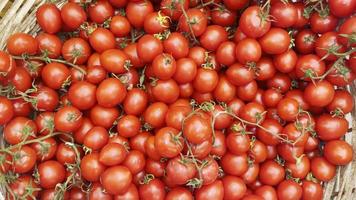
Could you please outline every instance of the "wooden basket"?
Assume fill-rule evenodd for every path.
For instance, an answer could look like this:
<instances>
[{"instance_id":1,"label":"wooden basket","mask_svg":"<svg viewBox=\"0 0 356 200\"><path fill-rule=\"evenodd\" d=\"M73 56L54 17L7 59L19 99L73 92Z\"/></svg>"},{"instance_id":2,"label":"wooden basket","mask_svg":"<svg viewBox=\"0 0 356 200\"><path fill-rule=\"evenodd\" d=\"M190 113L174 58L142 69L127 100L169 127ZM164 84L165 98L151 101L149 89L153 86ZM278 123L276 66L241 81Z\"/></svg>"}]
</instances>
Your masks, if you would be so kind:
<instances>
[{"instance_id":1,"label":"wooden basket","mask_svg":"<svg viewBox=\"0 0 356 200\"><path fill-rule=\"evenodd\" d=\"M0 49L5 51L7 38L13 33L19 32L23 32L35 35L39 32L39 27L36 23L36 19L35 14L38 7L48 1L44 0L0 0ZM334 179L324 185L324 200L356 200L356 182L356 156L354 156L353 162L345 166L337 168L337 173ZM354 150L356 149L356 105L351 114L349 114L345 117L348 119L350 127L353 130L345 135L345 140L352 145ZM356 99L356 83L355 82L347 88ZM65 0L51 0L60 7L67 1ZM0 200L4 199L5 190L2 187L2 194L0 191ZM0 135L1 146L3 146L2 134ZM1 133L1 126L0 131Z\"/></svg>"}]
</instances>

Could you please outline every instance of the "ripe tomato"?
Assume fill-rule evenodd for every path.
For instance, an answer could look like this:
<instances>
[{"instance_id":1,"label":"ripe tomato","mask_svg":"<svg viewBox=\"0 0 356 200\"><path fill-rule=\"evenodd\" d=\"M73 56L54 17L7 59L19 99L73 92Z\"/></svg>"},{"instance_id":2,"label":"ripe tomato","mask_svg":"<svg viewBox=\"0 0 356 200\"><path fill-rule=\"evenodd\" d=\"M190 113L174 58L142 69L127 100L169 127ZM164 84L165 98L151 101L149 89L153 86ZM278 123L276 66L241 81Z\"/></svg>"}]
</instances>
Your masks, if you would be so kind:
<instances>
[{"instance_id":1,"label":"ripe tomato","mask_svg":"<svg viewBox=\"0 0 356 200\"><path fill-rule=\"evenodd\" d=\"M163 182L159 179L154 178L154 179L148 181L148 183L145 183L139 186L139 195L140 199L145 200L164 200L166 195L166 193Z\"/></svg>"},{"instance_id":2,"label":"ripe tomato","mask_svg":"<svg viewBox=\"0 0 356 200\"><path fill-rule=\"evenodd\" d=\"M277 195L279 199L294 200L296 200L301 199L302 195L302 187L297 183L292 180L283 180L278 186L277 191Z\"/></svg>"},{"instance_id":3,"label":"ripe tomato","mask_svg":"<svg viewBox=\"0 0 356 200\"><path fill-rule=\"evenodd\" d=\"M227 152L221 159L220 164L225 173L235 176L240 176L244 174L248 169L248 165L247 160L248 160L247 155L243 153L244 154L237 155Z\"/></svg>"},{"instance_id":4,"label":"ripe tomato","mask_svg":"<svg viewBox=\"0 0 356 200\"><path fill-rule=\"evenodd\" d=\"M171 78L173 76L176 71L176 62L175 60L171 55L163 53L155 57L152 63L152 71L155 77L156 77L161 80L167 80Z\"/></svg>"},{"instance_id":5,"label":"ripe tomato","mask_svg":"<svg viewBox=\"0 0 356 200\"><path fill-rule=\"evenodd\" d=\"M14 107L11 101L5 97L0 96L0 125L2 126L9 122L13 117L15 113L14 112Z\"/></svg>"},{"instance_id":6,"label":"ripe tomato","mask_svg":"<svg viewBox=\"0 0 356 200\"><path fill-rule=\"evenodd\" d=\"M208 20L207 16L202 10L195 8L191 8L186 11L186 15L181 15L179 19L178 26L179 30L183 32L186 32L192 34L196 37L200 36L204 33L207 28ZM191 26L191 31L190 29Z\"/></svg>"},{"instance_id":7,"label":"ripe tomato","mask_svg":"<svg viewBox=\"0 0 356 200\"><path fill-rule=\"evenodd\" d=\"M170 26L170 22L168 16L164 16L166 15L160 12L153 12L151 13L150 13L145 17L143 26L146 33L151 34L157 34L165 31Z\"/></svg>"},{"instance_id":8,"label":"ripe tomato","mask_svg":"<svg viewBox=\"0 0 356 200\"><path fill-rule=\"evenodd\" d=\"M289 121L294 121L298 115L299 113L299 106L298 101L295 100L287 97L280 100L277 106L277 112L280 117L284 120Z\"/></svg>"},{"instance_id":9,"label":"ripe tomato","mask_svg":"<svg viewBox=\"0 0 356 200\"><path fill-rule=\"evenodd\" d=\"M110 194L106 193L103 187L100 183L93 183L93 184L91 188L88 197L89 195L89 200L94 200L98 199L105 200L112 200L112 196Z\"/></svg>"},{"instance_id":10,"label":"ripe tomato","mask_svg":"<svg viewBox=\"0 0 356 200\"><path fill-rule=\"evenodd\" d=\"M79 82L72 84L69 89L68 94L68 98L71 103L76 107L82 110L86 110L91 108L95 105L96 101L96 86L86 81L79 81Z\"/></svg>"},{"instance_id":11,"label":"ripe tomato","mask_svg":"<svg viewBox=\"0 0 356 200\"><path fill-rule=\"evenodd\" d=\"M114 9L110 3L106 0L100 0L92 4L91 3L89 7L88 5L88 13L89 17L92 21L97 23L99 24L103 23L108 19L114 15Z\"/></svg>"},{"instance_id":12,"label":"ripe tomato","mask_svg":"<svg viewBox=\"0 0 356 200\"><path fill-rule=\"evenodd\" d=\"M303 199L308 200L322 200L323 196L323 191L322 186L318 183L313 182L311 181L306 180L302 182L303 195Z\"/></svg>"},{"instance_id":13,"label":"ripe tomato","mask_svg":"<svg viewBox=\"0 0 356 200\"><path fill-rule=\"evenodd\" d=\"M55 35L44 33L39 33L41 34L37 35L35 39L38 41L39 48L39 52L48 54L48 57L51 58L58 58L61 54L62 47L62 43L60 39L57 35Z\"/></svg>"},{"instance_id":14,"label":"ripe tomato","mask_svg":"<svg viewBox=\"0 0 356 200\"><path fill-rule=\"evenodd\" d=\"M90 44L96 52L101 53L102 53L107 50L112 49L113 49L116 47L115 42L115 37L113 33L109 30L104 28L97 28L95 31L90 34L89 39Z\"/></svg>"},{"instance_id":15,"label":"ripe tomato","mask_svg":"<svg viewBox=\"0 0 356 200\"><path fill-rule=\"evenodd\" d=\"M341 18L351 16L354 11L354 10L356 7L356 1L350 0L341 0L343 1L337 0L330 0L332 1L328 1L329 9L330 7L330 12L337 17Z\"/></svg>"},{"instance_id":16,"label":"ripe tomato","mask_svg":"<svg viewBox=\"0 0 356 200\"><path fill-rule=\"evenodd\" d=\"M228 34L225 29L221 26L217 25L210 25L212 26L208 26L204 32L200 37L200 42L203 48L204 48L210 51L214 51L218 48L220 44L228 40Z\"/></svg>"},{"instance_id":17,"label":"ripe tomato","mask_svg":"<svg viewBox=\"0 0 356 200\"><path fill-rule=\"evenodd\" d=\"M327 50L325 49L336 48L337 48L337 53L341 53L345 52L345 49L342 44L338 42L338 34L335 32L328 32L323 34L316 40L315 45L316 46L315 48L316 54L321 58L323 58L328 61L333 61L337 59L338 57L334 55L329 55Z\"/></svg>"},{"instance_id":18,"label":"ripe tomato","mask_svg":"<svg viewBox=\"0 0 356 200\"><path fill-rule=\"evenodd\" d=\"M60 10L56 7L56 5L51 3L47 3L40 6L37 11L36 14L37 23L40 25L41 29L45 31L47 33L54 34L60 31L62 24L61 14Z\"/></svg>"},{"instance_id":19,"label":"ripe tomato","mask_svg":"<svg viewBox=\"0 0 356 200\"><path fill-rule=\"evenodd\" d=\"M64 4L62 8L61 9L61 16L64 24L69 28L73 30L77 29L78 28L87 20L87 16L84 10L81 6L76 3L73 3L69 2L65 4Z\"/></svg>"},{"instance_id":20,"label":"ripe tomato","mask_svg":"<svg viewBox=\"0 0 356 200\"><path fill-rule=\"evenodd\" d=\"M106 145L109 139L109 135L106 129L102 127L98 126L95 126L86 133L88 134L85 135L83 143L85 147L89 148L94 151L100 150L100 149Z\"/></svg>"},{"instance_id":21,"label":"ripe tomato","mask_svg":"<svg viewBox=\"0 0 356 200\"><path fill-rule=\"evenodd\" d=\"M309 20L310 22L311 30L315 33L325 33L334 30L337 25L337 19L334 15L330 14L325 16L321 16L318 12L314 12L311 16Z\"/></svg>"},{"instance_id":22,"label":"ripe tomato","mask_svg":"<svg viewBox=\"0 0 356 200\"><path fill-rule=\"evenodd\" d=\"M11 166L13 171L16 173L26 173L31 171L34 167L36 163L36 151L30 147L26 145L19 148L12 149L12 162L13 162Z\"/></svg>"},{"instance_id":23,"label":"ripe tomato","mask_svg":"<svg viewBox=\"0 0 356 200\"><path fill-rule=\"evenodd\" d=\"M12 191L15 196L17 196L26 197L23 199L29 199L38 197L39 192L35 190L33 190L38 188L38 185L33 178L29 175L22 175L15 180L15 181L10 184L9 183L9 187ZM9 195L10 199L16 199Z\"/></svg>"},{"instance_id":24,"label":"ripe tomato","mask_svg":"<svg viewBox=\"0 0 356 200\"><path fill-rule=\"evenodd\" d=\"M271 28L270 30L259 39L259 42L263 51L269 54L280 54L288 50L290 43L290 37L288 33L288 32L283 29L279 28ZM240 44L236 45L239 46L239 45Z\"/></svg>"},{"instance_id":25,"label":"ripe tomato","mask_svg":"<svg viewBox=\"0 0 356 200\"><path fill-rule=\"evenodd\" d=\"M163 128L162 128L158 131L157 132L155 136L155 146L158 152L162 157L171 158L176 157L183 149L184 143L183 139L180 134L181 134L178 130L170 127L165 127Z\"/></svg>"},{"instance_id":26,"label":"ripe tomato","mask_svg":"<svg viewBox=\"0 0 356 200\"><path fill-rule=\"evenodd\" d=\"M236 55L237 59L241 64L245 64L249 62L257 62L261 57L261 46L255 39L247 38L242 40L236 45Z\"/></svg>"},{"instance_id":27,"label":"ripe tomato","mask_svg":"<svg viewBox=\"0 0 356 200\"><path fill-rule=\"evenodd\" d=\"M145 35L138 40L137 47L137 54L140 59L145 63L151 63L156 56L162 53L163 53L163 46L161 41L156 38L152 35L146 34L148 35Z\"/></svg>"},{"instance_id":28,"label":"ripe tomato","mask_svg":"<svg viewBox=\"0 0 356 200\"><path fill-rule=\"evenodd\" d=\"M38 44L37 40L30 35L29 34L21 33L16 33L12 35L7 39L7 48L8 52L12 55L19 56L23 54L27 54L32 55L36 54L38 51Z\"/></svg>"},{"instance_id":29,"label":"ripe tomato","mask_svg":"<svg viewBox=\"0 0 356 200\"><path fill-rule=\"evenodd\" d=\"M124 37L128 35L130 33L131 29L131 25L127 18L124 17L119 15L115 15L111 20L110 25L110 31L117 37Z\"/></svg>"},{"instance_id":30,"label":"ripe tomato","mask_svg":"<svg viewBox=\"0 0 356 200\"><path fill-rule=\"evenodd\" d=\"M197 71L197 73L194 80L193 81L193 86L196 91L202 93L206 93L211 92L214 90L218 83L218 74L215 70L206 68L199 68Z\"/></svg>"},{"instance_id":31,"label":"ripe tomato","mask_svg":"<svg viewBox=\"0 0 356 200\"><path fill-rule=\"evenodd\" d=\"M266 33L267 33L271 26L271 22L270 21L267 17L268 15L263 11L261 7L257 6L251 6L244 10L244 11L241 16L239 22L239 29L247 36L253 38L257 38L262 36Z\"/></svg>"},{"instance_id":32,"label":"ripe tomato","mask_svg":"<svg viewBox=\"0 0 356 200\"><path fill-rule=\"evenodd\" d=\"M339 140L333 140L327 142L324 147L324 157L331 163L335 165L345 165L347 164L352 160L353 156L353 150L352 148L347 142Z\"/></svg>"},{"instance_id":33,"label":"ripe tomato","mask_svg":"<svg viewBox=\"0 0 356 200\"><path fill-rule=\"evenodd\" d=\"M96 152L89 154L84 156L82 159L80 164L81 174L84 179L88 181L95 182L99 181L100 179L101 174L103 173L106 168L104 164L102 164L99 160L100 158L99 153L94 153Z\"/></svg>"},{"instance_id":34,"label":"ripe tomato","mask_svg":"<svg viewBox=\"0 0 356 200\"><path fill-rule=\"evenodd\" d=\"M284 168L274 161L270 160L267 161L261 164L259 174L259 180L264 184L272 186L278 185L284 178L285 172Z\"/></svg>"},{"instance_id":35,"label":"ripe tomato","mask_svg":"<svg viewBox=\"0 0 356 200\"><path fill-rule=\"evenodd\" d=\"M185 120L183 126L183 134L189 142L191 142L195 144L198 144L210 139L212 135L212 131L211 124L210 120L205 117L201 114L200 113L192 116Z\"/></svg>"},{"instance_id":36,"label":"ripe tomato","mask_svg":"<svg viewBox=\"0 0 356 200\"><path fill-rule=\"evenodd\" d=\"M323 157L316 157L311 160L311 171L315 178L316 178L321 181L328 181L332 179L335 176L336 172L336 166L330 163Z\"/></svg>"},{"instance_id":37,"label":"ripe tomato","mask_svg":"<svg viewBox=\"0 0 356 200\"><path fill-rule=\"evenodd\" d=\"M286 28L293 26L297 21L298 17L298 13L296 7L294 3L285 3L278 1L271 6L271 11L270 9L271 16L273 19L273 20L272 24L277 27Z\"/></svg>"},{"instance_id":38,"label":"ripe tomato","mask_svg":"<svg viewBox=\"0 0 356 200\"><path fill-rule=\"evenodd\" d=\"M71 132L76 131L81 126L83 119L82 114L76 107L70 106L67 106L60 108L56 113L54 117L54 122L56 130L68 133Z\"/></svg>"},{"instance_id":39,"label":"ripe tomato","mask_svg":"<svg viewBox=\"0 0 356 200\"><path fill-rule=\"evenodd\" d=\"M65 179L65 169L63 165L56 161L51 160L41 163L38 167L39 179L39 183L43 188L48 189L54 188L57 184L63 182Z\"/></svg>"},{"instance_id":40,"label":"ripe tomato","mask_svg":"<svg viewBox=\"0 0 356 200\"><path fill-rule=\"evenodd\" d=\"M309 83L304 92L304 98L309 105L319 107L325 106L332 102L332 101L334 97L335 91L332 85L327 81L323 80L315 83Z\"/></svg>"},{"instance_id":41,"label":"ripe tomato","mask_svg":"<svg viewBox=\"0 0 356 200\"><path fill-rule=\"evenodd\" d=\"M142 28L144 24L144 21L148 14L149 14L155 11L154 10L152 3L150 1L146 2L147 1L138 0L140 1L129 1L129 2L126 7L126 14L127 18L132 26L138 29Z\"/></svg>"},{"instance_id":42,"label":"ripe tomato","mask_svg":"<svg viewBox=\"0 0 356 200\"><path fill-rule=\"evenodd\" d=\"M47 138L39 143L33 143L30 145L32 149L34 149L36 152L38 162L39 161L44 161L52 159L55 155L57 150L57 143L55 139L51 138Z\"/></svg>"},{"instance_id":43,"label":"ripe tomato","mask_svg":"<svg viewBox=\"0 0 356 200\"><path fill-rule=\"evenodd\" d=\"M63 64L55 62L53 62L44 66L42 70L41 75L43 82L49 87L53 89L59 89L66 86L69 82L70 78L70 70Z\"/></svg>"},{"instance_id":44,"label":"ripe tomato","mask_svg":"<svg viewBox=\"0 0 356 200\"><path fill-rule=\"evenodd\" d=\"M240 199L245 195L247 188L244 182L241 178L234 176L228 176L230 175L226 176L222 179L224 191L224 199L230 200L235 199Z\"/></svg>"},{"instance_id":45,"label":"ripe tomato","mask_svg":"<svg viewBox=\"0 0 356 200\"><path fill-rule=\"evenodd\" d=\"M99 105L108 108L116 106L121 103L125 99L127 92L126 88L125 87L121 82L121 81L115 78L108 78L106 79L100 83L96 91L96 98Z\"/></svg>"},{"instance_id":46,"label":"ripe tomato","mask_svg":"<svg viewBox=\"0 0 356 200\"><path fill-rule=\"evenodd\" d=\"M196 200L202 200L209 199L222 200L224 196L224 186L222 181L220 180L216 180L216 181L209 185L207 185L203 186L196 191L195 196Z\"/></svg>"},{"instance_id":47,"label":"ripe tomato","mask_svg":"<svg viewBox=\"0 0 356 200\"><path fill-rule=\"evenodd\" d=\"M3 132L4 138L6 142L13 145L33 138L36 136L37 132L37 127L34 121L30 119L23 117L16 117L7 123L5 127Z\"/></svg>"}]
</instances>

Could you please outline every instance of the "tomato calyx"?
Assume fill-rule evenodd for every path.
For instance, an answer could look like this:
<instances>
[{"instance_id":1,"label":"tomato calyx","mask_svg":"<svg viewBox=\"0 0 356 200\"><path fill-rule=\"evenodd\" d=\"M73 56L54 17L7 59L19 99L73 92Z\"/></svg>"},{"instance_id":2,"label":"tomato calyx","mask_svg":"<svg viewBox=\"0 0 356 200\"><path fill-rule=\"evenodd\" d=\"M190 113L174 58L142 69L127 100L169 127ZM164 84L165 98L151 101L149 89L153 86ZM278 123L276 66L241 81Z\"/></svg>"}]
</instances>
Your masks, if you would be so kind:
<instances>
[{"instance_id":1,"label":"tomato calyx","mask_svg":"<svg viewBox=\"0 0 356 200\"><path fill-rule=\"evenodd\" d=\"M189 179L187 183L186 182L186 186L191 187L189 188L195 189L200 188L202 186L203 182L201 179L197 178L192 178L194 179Z\"/></svg>"},{"instance_id":2,"label":"tomato calyx","mask_svg":"<svg viewBox=\"0 0 356 200\"><path fill-rule=\"evenodd\" d=\"M149 182L155 179L155 176L152 174L147 174L142 178L144 179L140 180L140 184L142 185L146 184L145 185L149 184Z\"/></svg>"}]
</instances>

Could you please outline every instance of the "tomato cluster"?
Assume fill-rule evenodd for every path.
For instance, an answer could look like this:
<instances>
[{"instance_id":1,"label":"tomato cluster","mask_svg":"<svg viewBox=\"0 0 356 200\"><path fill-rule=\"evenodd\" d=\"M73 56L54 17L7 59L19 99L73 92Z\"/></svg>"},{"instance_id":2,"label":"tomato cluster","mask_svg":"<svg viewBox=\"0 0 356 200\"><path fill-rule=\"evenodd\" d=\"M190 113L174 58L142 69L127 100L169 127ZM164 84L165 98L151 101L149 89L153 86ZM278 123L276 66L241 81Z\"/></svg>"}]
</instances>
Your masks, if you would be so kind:
<instances>
[{"instance_id":1,"label":"tomato cluster","mask_svg":"<svg viewBox=\"0 0 356 200\"><path fill-rule=\"evenodd\" d=\"M6 199L48 199L183 200L239 200L317 200L323 198L323 185L335 176L337 166L347 165L353 159L353 149L342 137L351 130L345 116L353 110L353 98L346 87L354 81L356 70L356 19L354 15L356 0L305 1L291 2L279 0L260 2L244 0L118 0L75 1L71 0L60 8L51 3L41 5L35 14L41 30L35 37L25 33L14 33L7 39L7 51L0 51L0 124L3 128L4 148L0 149L0 182L6 189Z\"/></svg>"}]
</instances>

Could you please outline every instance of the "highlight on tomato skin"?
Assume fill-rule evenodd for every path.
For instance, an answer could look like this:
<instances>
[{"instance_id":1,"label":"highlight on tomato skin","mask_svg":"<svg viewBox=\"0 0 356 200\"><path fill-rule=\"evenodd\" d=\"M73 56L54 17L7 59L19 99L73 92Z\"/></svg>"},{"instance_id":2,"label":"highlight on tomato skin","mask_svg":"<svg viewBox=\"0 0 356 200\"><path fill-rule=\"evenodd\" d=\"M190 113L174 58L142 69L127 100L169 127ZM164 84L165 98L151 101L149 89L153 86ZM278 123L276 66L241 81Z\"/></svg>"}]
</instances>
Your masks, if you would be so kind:
<instances>
[{"instance_id":1,"label":"highlight on tomato skin","mask_svg":"<svg viewBox=\"0 0 356 200\"><path fill-rule=\"evenodd\" d=\"M356 65L355 33L356 29L355 0L335 0L310 2L237 0L109 0L83 1L69 0L62 5L47 2L37 8L34 20L41 29L33 35L18 32L10 34L6 40L6 48L0 51L0 125L5 145L0 151L1 186L6 187L5 199L29 199L180 200L264 200L322 200L327 183L335 177L339 166L349 165L353 159L353 146L344 140L351 124L348 117L354 108L353 95L348 89L355 79Z\"/></svg>"}]
</instances>

